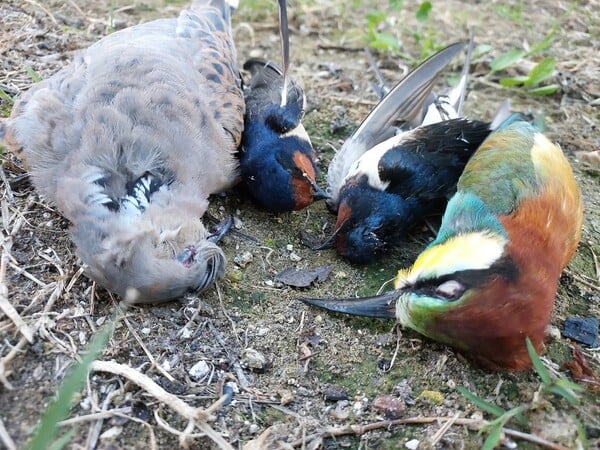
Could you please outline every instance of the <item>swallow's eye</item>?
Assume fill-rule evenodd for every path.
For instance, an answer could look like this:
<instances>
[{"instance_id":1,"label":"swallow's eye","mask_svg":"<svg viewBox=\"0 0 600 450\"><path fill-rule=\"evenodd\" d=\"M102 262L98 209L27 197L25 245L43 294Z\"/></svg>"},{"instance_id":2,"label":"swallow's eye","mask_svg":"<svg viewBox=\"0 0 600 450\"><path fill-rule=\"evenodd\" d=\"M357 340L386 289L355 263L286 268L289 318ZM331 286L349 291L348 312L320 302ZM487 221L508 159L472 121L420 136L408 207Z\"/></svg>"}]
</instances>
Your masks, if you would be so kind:
<instances>
[{"instance_id":1,"label":"swallow's eye","mask_svg":"<svg viewBox=\"0 0 600 450\"><path fill-rule=\"evenodd\" d=\"M459 282L455 280L449 280L437 286L436 290L436 294L445 299L450 300L455 300L459 298L465 291L465 287Z\"/></svg>"}]
</instances>

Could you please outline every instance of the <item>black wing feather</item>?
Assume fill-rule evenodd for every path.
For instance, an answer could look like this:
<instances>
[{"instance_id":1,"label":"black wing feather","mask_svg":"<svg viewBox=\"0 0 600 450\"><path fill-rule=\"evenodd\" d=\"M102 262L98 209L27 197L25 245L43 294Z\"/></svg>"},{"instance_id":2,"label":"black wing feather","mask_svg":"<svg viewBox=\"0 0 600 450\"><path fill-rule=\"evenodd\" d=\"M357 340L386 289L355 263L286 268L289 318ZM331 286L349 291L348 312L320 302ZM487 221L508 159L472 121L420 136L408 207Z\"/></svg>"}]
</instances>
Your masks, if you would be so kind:
<instances>
[{"instance_id":1,"label":"black wing feather","mask_svg":"<svg viewBox=\"0 0 600 450\"><path fill-rule=\"evenodd\" d=\"M464 119L453 119L446 121L417 128L399 145L387 151L380 160L378 166L379 175L382 180L390 183L386 191L395 193L405 198L418 197L425 199L434 199L451 194L455 188L458 179L470 157L490 133L490 127L489 123Z\"/></svg>"}]
</instances>

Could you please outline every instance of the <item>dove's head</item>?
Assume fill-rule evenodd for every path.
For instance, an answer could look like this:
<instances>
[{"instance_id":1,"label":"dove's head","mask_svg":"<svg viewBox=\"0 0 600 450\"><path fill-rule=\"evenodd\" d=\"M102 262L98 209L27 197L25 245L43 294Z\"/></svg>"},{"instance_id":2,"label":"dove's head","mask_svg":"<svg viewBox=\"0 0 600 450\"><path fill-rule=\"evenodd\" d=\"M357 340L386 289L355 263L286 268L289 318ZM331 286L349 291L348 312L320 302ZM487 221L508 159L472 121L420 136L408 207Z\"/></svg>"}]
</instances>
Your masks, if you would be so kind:
<instances>
[{"instance_id":1,"label":"dove's head","mask_svg":"<svg viewBox=\"0 0 600 450\"><path fill-rule=\"evenodd\" d=\"M75 221L72 233L80 257L87 266L87 274L105 288L125 298L128 289L134 289L138 292L134 301L138 303L153 303L174 299L186 293L203 291L224 275L226 259L222 251L215 243L219 236L208 234L197 212L198 203L188 205L178 204L163 208L151 204L141 216L131 218L124 214L113 213L101 220L93 219Z\"/></svg>"}]
</instances>

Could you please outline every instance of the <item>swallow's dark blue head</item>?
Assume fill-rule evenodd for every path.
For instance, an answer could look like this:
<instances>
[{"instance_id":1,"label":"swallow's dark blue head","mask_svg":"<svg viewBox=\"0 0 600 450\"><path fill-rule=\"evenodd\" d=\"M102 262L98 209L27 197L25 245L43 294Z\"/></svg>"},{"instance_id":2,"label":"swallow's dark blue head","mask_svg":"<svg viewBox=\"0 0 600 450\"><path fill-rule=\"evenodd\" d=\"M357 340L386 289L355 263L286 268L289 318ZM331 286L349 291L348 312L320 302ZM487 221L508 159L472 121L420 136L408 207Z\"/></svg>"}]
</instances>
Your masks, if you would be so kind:
<instances>
[{"instance_id":1,"label":"swallow's dark blue head","mask_svg":"<svg viewBox=\"0 0 600 450\"><path fill-rule=\"evenodd\" d=\"M333 237L333 242L339 254L354 263L364 264L372 261L388 247L390 243L395 241L414 220L415 206L412 199L405 199L398 195L376 189L368 185L365 176L356 183L350 183L345 186L340 194L340 200L337 219Z\"/></svg>"},{"instance_id":2,"label":"swallow's dark blue head","mask_svg":"<svg viewBox=\"0 0 600 450\"><path fill-rule=\"evenodd\" d=\"M314 201L325 198L326 194L316 185L316 168L313 148L304 127L299 123L290 129L290 121L286 120L286 109L276 106L261 120L247 121L243 138L243 149L240 156L240 162L242 177L255 200L267 210L277 213L303 209Z\"/></svg>"}]
</instances>

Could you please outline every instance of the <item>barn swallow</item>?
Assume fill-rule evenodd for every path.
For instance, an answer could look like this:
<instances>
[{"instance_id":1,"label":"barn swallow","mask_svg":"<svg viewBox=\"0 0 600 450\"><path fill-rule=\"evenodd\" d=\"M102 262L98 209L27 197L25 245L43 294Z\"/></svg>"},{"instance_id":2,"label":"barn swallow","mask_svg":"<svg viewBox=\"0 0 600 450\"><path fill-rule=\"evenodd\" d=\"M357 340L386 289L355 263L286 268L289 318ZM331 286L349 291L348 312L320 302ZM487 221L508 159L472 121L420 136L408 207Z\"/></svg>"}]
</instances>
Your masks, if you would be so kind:
<instances>
[{"instance_id":1,"label":"barn swallow","mask_svg":"<svg viewBox=\"0 0 600 450\"><path fill-rule=\"evenodd\" d=\"M242 180L257 203L269 211L277 213L303 209L314 201L326 198L326 194L316 183L317 168L315 161L315 153L308 135L301 121L304 115L306 100L302 87L289 76L289 34L287 12L285 0L279 0L283 70L270 62L258 59L247 60L243 68L251 73L251 82L245 90L246 111L242 145L240 153L240 164Z\"/></svg>"},{"instance_id":2,"label":"barn swallow","mask_svg":"<svg viewBox=\"0 0 600 450\"><path fill-rule=\"evenodd\" d=\"M332 236L320 247L334 246L341 255L355 263L367 263L372 261L388 247L398 243L410 226L420 223L423 218L454 192L458 178L470 157L491 131L491 123L461 117L468 76L471 42L462 75L457 86L444 95L432 95L432 88L437 78L450 61L466 47L462 42L450 45L422 63L386 94L335 156L330 164L327 178L330 210L337 212L337 219Z\"/></svg>"}]
</instances>

